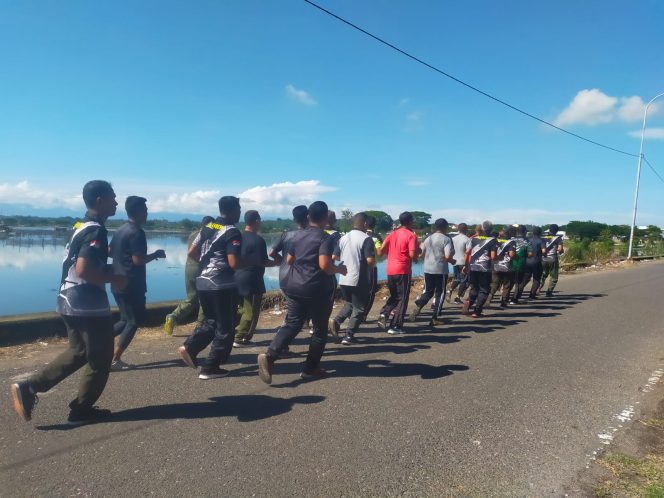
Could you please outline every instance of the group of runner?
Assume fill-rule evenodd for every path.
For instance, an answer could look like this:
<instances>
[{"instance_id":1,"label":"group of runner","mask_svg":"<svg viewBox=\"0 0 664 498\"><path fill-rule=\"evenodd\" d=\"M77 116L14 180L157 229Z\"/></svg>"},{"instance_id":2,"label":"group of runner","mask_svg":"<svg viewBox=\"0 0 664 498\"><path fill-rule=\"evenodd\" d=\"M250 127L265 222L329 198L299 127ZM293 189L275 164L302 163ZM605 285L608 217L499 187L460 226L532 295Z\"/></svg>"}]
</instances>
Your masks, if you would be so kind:
<instances>
[{"instance_id":1,"label":"group of runner","mask_svg":"<svg viewBox=\"0 0 664 498\"><path fill-rule=\"evenodd\" d=\"M487 302L501 289L500 307L520 303L526 286L532 280L528 297L535 300L545 279L551 278L546 294L551 296L558 280L558 256L565 250L556 225L551 225L545 238L538 226L527 239L525 226L511 226L496 233L488 220L478 226L470 238L466 224L458 224L458 234L450 238L448 221L441 218L434 222L434 231L419 244L411 212L400 213L399 226L383 239L374 231L377 219L360 212L353 217L353 228L343 235L336 229L336 216L322 200L292 209L295 229L285 232L269 252L260 234L261 217L255 209L245 212L243 232L236 227L242 214L239 198L225 195L218 200L219 217L204 217L201 228L190 236L186 269L187 299L166 317L164 328L169 334L201 305L195 329L177 351L185 363L198 371L199 378L205 380L223 377L230 373L223 368L233 348L252 345L265 289L263 276L266 267L279 266L280 287L286 299L287 315L266 350L257 356L259 378L270 385L276 360L288 354L292 340L309 322L311 338L301 377L307 379L327 375L320 363L329 333L336 337L347 323L340 343L350 346L372 307L378 285L377 259L386 258L388 297L376 323L390 334L403 334L412 282L412 264L423 258L424 290L417 298L410 319L414 322L424 307L433 299L430 327L438 325L444 301L450 302L454 291L463 313L479 319ZM83 186L83 197L87 210L84 220L76 224L66 252L56 307L67 328L69 347L45 368L10 386L14 408L23 419L30 420L39 392L45 392L79 369L84 368L77 397L70 404L69 422L76 424L102 420L111 413L94 405L102 393L111 370L130 368L121 358L145 315L146 263L166 256L162 249L148 254L143 225L148 217L145 197L128 196L125 205L129 220L114 235L109 246L105 220L116 212L115 194L110 183L96 179ZM120 320L114 325L105 286L109 282L120 311ZM345 303L335 317L332 313L337 286ZM450 266L455 276L447 296ZM199 360L198 355L209 346L208 357Z\"/></svg>"}]
</instances>

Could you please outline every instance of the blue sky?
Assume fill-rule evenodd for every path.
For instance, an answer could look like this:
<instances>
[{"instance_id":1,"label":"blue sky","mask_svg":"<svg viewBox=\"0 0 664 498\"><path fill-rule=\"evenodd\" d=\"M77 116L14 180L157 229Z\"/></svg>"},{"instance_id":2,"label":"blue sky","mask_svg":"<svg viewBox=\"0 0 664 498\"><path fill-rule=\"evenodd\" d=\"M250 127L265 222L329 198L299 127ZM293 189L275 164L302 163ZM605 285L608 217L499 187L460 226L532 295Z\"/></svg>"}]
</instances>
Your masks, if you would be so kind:
<instances>
[{"instance_id":1,"label":"blue sky","mask_svg":"<svg viewBox=\"0 0 664 498\"><path fill-rule=\"evenodd\" d=\"M81 213L80 188L87 179L102 178L112 181L119 196L145 195L155 218L161 213L213 214L218 195L241 194L244 208L258 208L265 217L288 214L292 205L323 198L333 209L382 209L394 215L406 209L427 211L453 221L562 222L577 219L630 223L637 159L601 149L547 128L434 73L354 31L299 0L231 1L0 2L0 215L17 211ZM660 1L461 2L320 0L321 4L423 59L515 105L589 138L637 154L644 102L664 90L664 65L662 61L664 6ZM664 186L647 167L643 170L638 222L664 225ZM645 154L664 177L664 97L649 115Z\"/></svg>"}]
</instances>

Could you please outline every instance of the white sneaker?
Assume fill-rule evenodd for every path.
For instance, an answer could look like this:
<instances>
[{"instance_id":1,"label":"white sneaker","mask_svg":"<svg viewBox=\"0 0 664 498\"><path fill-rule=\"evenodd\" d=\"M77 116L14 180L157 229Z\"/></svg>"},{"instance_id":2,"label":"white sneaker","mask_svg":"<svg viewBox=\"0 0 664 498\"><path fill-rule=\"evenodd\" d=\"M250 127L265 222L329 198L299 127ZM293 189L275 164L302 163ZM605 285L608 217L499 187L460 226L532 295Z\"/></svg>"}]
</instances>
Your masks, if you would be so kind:
<instances>
[{"instance_id":1,"label":"white sneaker","mask_svg":"<svg viewBox=\"0 0 664 498\"><path fill-rule=\"evenodd\" d=\"M389 334L394 335L398 335L405 334L405 332L402 328L396 327L392 327L386 332Z\"/></svg>"}]
</instances>

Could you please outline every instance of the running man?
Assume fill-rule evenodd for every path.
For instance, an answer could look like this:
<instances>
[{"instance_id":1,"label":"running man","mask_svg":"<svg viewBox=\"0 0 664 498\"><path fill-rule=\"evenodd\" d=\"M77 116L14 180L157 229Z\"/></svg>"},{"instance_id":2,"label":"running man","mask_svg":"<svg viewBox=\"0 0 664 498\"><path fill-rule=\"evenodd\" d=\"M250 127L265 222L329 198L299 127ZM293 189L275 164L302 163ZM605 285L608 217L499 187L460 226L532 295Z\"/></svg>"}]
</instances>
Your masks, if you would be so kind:
<instances>
[{"instance_id":1,"label":"running man","mask_svg":"<svg viewBox=\"0 0 664 498\"><path fill-rule=\"evenodd\" d=\"M458 234L452 238L456 258L456 262L454 266L454 278L449 290L448 299L450 303L453 291L458 287L457 295L454 299L455 304L461 304L466 290L468 286L468 273L464 272L465 262L465 256L471 247L471 239L467 236L468 228L467 223L460 223L458 226Z\"/></svg>"},{"instance_id":2,"label":"running man","mask_svg":"<svg viewBox=\"0 0 664 498\"><path fill-rule=\"evenodd\" d=\"M479 230L475 237L471 238L472 243L471 248L466 254L466 264L465 271L470 271L469 278L470 290L468 299L464 301L463 308L463 314L467 315L470 314L470 308L474 306L474 310L471 315L474 319L482 316L483 307L489 294L491 281L492 263L496 257L498 241L492 236L493 224L489 221L484 221L482 225L478 225Z\"/></svg>"},{"instance_id":3,"label":"running man","mask_svg":"<svg viewBox=\"0 0 664 498\"><path fill-rule=\"evenodd\" d=\"M84 220L75 224L73 236L67 245L56 309L63 319L67 330L69 344L67 349L45 367L25 380L13 383L11 387L14 409L24 420L29 421L39 393L46 392L73 373L83 368L77 397L69 404L70 410L68 421L74 424L96 421L110 416L110 410L96 408L94 404L101 395L108 379L113 355L114 337L112 315L104 284L111 283L118 291L128 283L125 274L115 274L111 265L107 265L108 249L107 231L104 225L107 218L115 214L117 205L112 185L106 181L96 180L85 184L82 194L87 210Z\"/></svg>"},{"instance_id":4,"label":"running man","mask_svg":"<svg viewBox=\"0 0 664 498\"><path fill-rule=\"evenodd\" d=\"M334 250L334 241L323 229L327 219L328 207L325 202L317 201L309 206L309 226L296 234L291 243L287 257L289 268L288 274L281 287L286 296L288 310L285 324L280 327L266 352L258 355L257 360L260 379L271 385L274 364L280 354L291 342L301 329L306 319L311 318L314 332L310 342L308 354L300 377L306 379L323 376L327 373L319 366L325 347L327 337L332 298L336 284L335 274L346 275L346 269L344 265L335 266L332 257Z\"/></svg>"},{"instance_id":5,"label":"running man","mask_svg":"<svg viewBox=\"0 0 664 498\"><path fill-rule=\"evenodd\" d=\"M455 252L453 242L447 235L449 224L445 219L441 218L436 220L434 226L435 232L426 238L421 247L424 263L424 272L425 286L424 291L415 301L415 308L410 316L410 320L414 321L423 308L435 294L434 303L434 309L429 326L435 326L439 324L438 320L441 312L445 296L449 271L449 264L455 264Z\"/></svg>"},{"instance_id":6,"label":"running man","mask_svg":"<svg viewBox=\"0 0 664 498\"><path fill-rule=\"evenodd\" d=\"M529 294L529 299L536 299L542 273L542 257L546 250L543 239L541 238L542 232L541 227L533 227L533 235L528 241L528 251L523 279L518 289L516 297L517 302L521 300L524 290L528 283L532 279L532 283Z\"/></svg>"},{"instance_id":7,"label":"running man","mask_svg":"<svg viewBox=\"0 0 664 498\"><path fill-rule=\"evenodd\" d=\"M307 227L308 223L308 208L302 204L293 208L292 212L293 220L297 226L295 229L283 232L280 238L270 251L269 256L280 266L279 271L279 275L280 287L287 275L290 267L287 263L287 257L292 241L299 231Z\"/></svg>"},{"instance_id":8,"label":"running man","mask_svg":"<svg viewBox=\"0 0 664 498\"><path fill-rule=\"evenodd\" d=\"M185 286L187 298L178 304L178 306L169 314L165 317L164 330L168 335L172 335L176 326L183 323L198 309L197 326L201 326L205 318L199 303L196 288L196 279L200 271L199 262L187 254L185 266ZM206 216L202 219L200 227L192 232L189 237L187 243L187 251L189 249L203 227L215 219L210 216Z\"/></svg>"},{"instance_id":9,"label":"running man","mask_svg":"<svg viewBox=\"0 0 664 498\"><path fill-rule=\"evenodd\" d=\"M184 362L192 368L196 368L196 356L212 342L208 357L203 361L199 374L199 379L206 380L224 377L230 373L219 366L227 361L232 350L235 331L235 321L237 309L237 286L234 273L241 263L242 235L235 225L240 217L241 209L238 197L224 196L218 202L220 215L215 221L203 228L190 247L189 254L200 261L201 272L196 282L200 302L206 318L214 321L214 329L205 325L197 327L192 334L178 350Z\"/></svg>"},{"instance_id":10,"label":"running man","mask_svg":"<svg viewBox=\"0 0 664 498\"><path fill-rule=\"evenodd\" d=\"M114 324L114 334L118 339L115 347L112 365L112 369L126 369L131 366L122 361L121 356L133 339L138 328L144 321L146 316L146 264L167 256L161 248L148 255L146 236L142 226L146 223L148 216L147 199L136 196L128 196L124 205L128 216L128 222L122 225L114 234L110 243L109 254L112 258L114 273L127 275L128 280L127 285L121 290L116 290L112 288L114 297L120 311L120 320Z\"/></svg>"},{"instance_id":11,"label":"running man","mask_svg":"<svg viewBox=\"0 0 664 498\"><path fill-rule=\"evenodd\" d=\"M266 290L264 280L265 267L271 267L277 264L268 259L266 241L258 234L261 226L261 218L257 210L249 210L244 215L245 226L242 236L242 245L241 258L243 266L235 272L235 277L241 301L241 319L235 330L234 347L241 347L251 345L251 340L255 331L261 310L262 298Z\"/></svg>"},{"instance_id":12,"label":"running man","mask_svg":"<svg viewBox=\"0 0 664 498\"><path fill-rule=\"evenodd\" d=\"M347 273L339 278L339 283L345 304L336 317L330 319L330 331L334 336L338 336L341 325L345 320L350 319L341 343L345 345L352 344L355 334L366 317L372 283L373 269L375 262L375 252L373 239L366 234L368 217L365 213L357 213L353 219L353 229L341 237L335 251L336 259L340 260L347 267Z\"/></svg>"},{"instance_id":13,"label":"running man","mask_svg":"<svg viewBox=\"0 0 664 498\"><path fill-rule=\"evenodd\" d=\"M548 228L549 236L544 238L545 242L545 254L542 261L543 270L541 284L541 288L544 288L546 280L550 275L549 287L546 292L546 297L552 297L559 277L559 256L564 253L564 245L562 236L558 234L559 228L557 224L553 224Z\"/></svg>"},{"instance_id":14,"label":"running man","mask_svg":"<svg viewBox=\"0 0 664 498\"><path fill-rule=\"evenodd\" d=\"M386 237L379 251L379 255L387 255L387 282L390 295L379 316L378 323L381 328L387 329L388 334L404 334L403 325L407 309L412 278L412 263L417 261L420 249L417 244L417 237L413 230L414 221L412 213L406 211L400 214L399 221L401 226Z\"/></svg>"},{"instance_id":15,"label":"running man","mask_svg":"<svg viewBox=\"0 0 664 498\"><path fill-rule=\"evenodd\" d=\"M510 294L515 282L515 273L512 267L512 263L516 255L516 230L514 226L509 226L505 234L505 239L498 239L499 245L496 252L496 259L494 262L490 295L488 302L492 300L497 291L502 288L500 304L500 308L506 308L508 304Z\"/></svg>"},{"instance_id":16,"label":"running man","mask_svg":"<svg viewBox=\"0 0 664 498\"><path fill-rule=\"evenodd\" d=\"M381 246L383 241L379 234L375 233L375 228L377 221L374 216L368 216L367 221L367 235L372 238L376 255L376 262L378 258L377 254ZM367 306L365 317L367 317L373 306L378 285L378 272L377 265L374 265L371 270L371 285L369 299Z\"/></svg>"}]
</instances>

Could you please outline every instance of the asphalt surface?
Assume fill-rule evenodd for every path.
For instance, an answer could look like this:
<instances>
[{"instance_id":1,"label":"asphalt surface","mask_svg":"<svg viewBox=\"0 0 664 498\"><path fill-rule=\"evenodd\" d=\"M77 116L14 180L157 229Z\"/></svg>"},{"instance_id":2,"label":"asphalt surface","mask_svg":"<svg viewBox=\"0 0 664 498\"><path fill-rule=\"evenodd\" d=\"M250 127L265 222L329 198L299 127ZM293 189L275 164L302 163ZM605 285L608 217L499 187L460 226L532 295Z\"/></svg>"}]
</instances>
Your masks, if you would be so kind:
<instances>
[{"instance_id":1,"label":"asphalt surface","mask_svg":"<svg viewBox=\"0 0 664 498\"><path fill-rule=\"evenodd\" d=\"M503 311L488 309L486 318L474 320L460 316L458 306L447 306L446 323L434 330L427 328L425 319L408 327L408 335L392 337L367 324L353 347L329 344L322 365L333 373L328 379L304 382L298 378L302 356L278 362L272 387L258 380L255 359L272 335L267 329L257 336L261 347L234 351L229 367L234 373L225 379L202 381L173 354L181 338L134 342L125 357L139 368L113 374L99 404L115 411L109 422L75 428L66 426L67 404L76 391L76 374L41 397L32 421L26 424L13 413L8 393L11 380L47 361L57 352L54 347L26 361L0 360L0 388L5 395L0 407L0 496L561 496L601 443L597 436L615 422L614 415L649 395L640 391L653 371L662 366L664 321L664 264L651 262L627 269L561 277L557 296ZM302 332L293 350L304 353L309 336Z\"/></svg>"}]
</instances>

